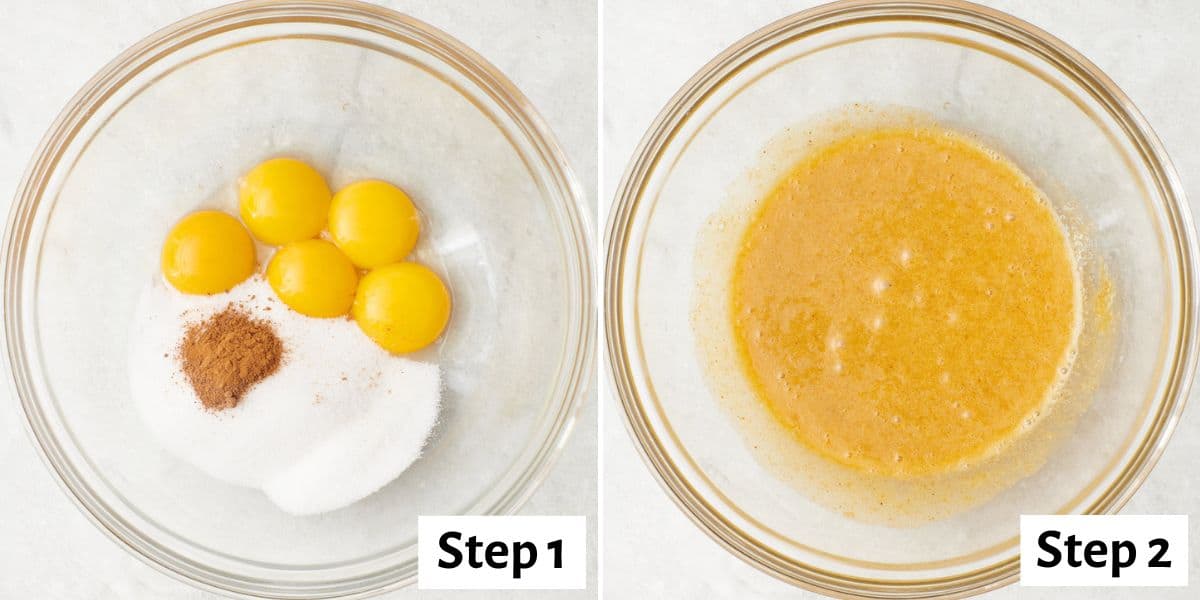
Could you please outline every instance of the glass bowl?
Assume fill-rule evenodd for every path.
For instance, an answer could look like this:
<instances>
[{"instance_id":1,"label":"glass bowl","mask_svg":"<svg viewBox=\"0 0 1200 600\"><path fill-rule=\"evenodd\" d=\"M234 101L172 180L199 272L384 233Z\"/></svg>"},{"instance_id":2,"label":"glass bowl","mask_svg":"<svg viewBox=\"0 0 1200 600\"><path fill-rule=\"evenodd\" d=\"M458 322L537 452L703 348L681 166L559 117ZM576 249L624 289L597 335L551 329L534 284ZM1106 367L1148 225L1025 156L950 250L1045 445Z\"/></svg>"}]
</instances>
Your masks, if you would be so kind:
<instances>
[{"instance_id":1,"label":"glass bowl","mask_svg":"<svg viewBox=\"0 0 1200 600\"><path fill-rule=\"evenodd\" d=\"M736 556L782 580L837 598L963 597L1005 585L1018 578L1018 514L1100 514L1117 512L1139 488L1164 448L1183 408L1196 361L1196 240L1182 189L1161 144L1125 95L1088 60L1045 32L997 11L958 1L850 2L825 5L775 22L741 40L712 60L671 99L642 140L618 190L608 227L604 310L610 366L630 433L666 492L699 527ZM697 334L691 323L698 278L723 276L699 271L702 233L709 219L734 196L766 192L798 157L778 150L792 129L839 111L871 113L899 106L986 141L1020 166L1050 198L1084 260L1080 267L1085 304L1109 302L1111 319L1086 318L1078 347L1089 367L1075 366L1064 389L1079 410L1056 431L1044 463L959 511L903 527L850 517L819 503L755 450L741 424L761 418L762 404L733 413L710 385Z\"/></svg>"},{"instance_id":2,"label":"glass bowl","mask_svg":"<svg viewBox=\"0 0 1200 600\"><path fill-rule=\"evenodd\" d=\"M483 58L442 32L404 15L353 1L242 2L199 14L158 32L124 52L84 86L52 125L20 186L6 231L4 317L7 362L33 438L68 495L99 528L144 561L200 587L234 595L300 598L363 596L413 582L418 514L501 514L513 512L531 496L565 443L590 381L595 338L589 236L581 190L548 128L519 90ZM283 153L307 159L325 173L335 189L359 177L383 178L404 187L422 210L425 228L415 257L443 273L455 299L454 319L443 340L419 357L441 363L445 385L441 418L421 458L394 482L353 506L315 517L292 517L275 508L260 491L225 485L166 454L151 438L129 400L126 349L139 291L156 275L159 247L170 225L188 211L207 206L234 211L236 178L262 159Z\"/></svg>"}]
</instances>

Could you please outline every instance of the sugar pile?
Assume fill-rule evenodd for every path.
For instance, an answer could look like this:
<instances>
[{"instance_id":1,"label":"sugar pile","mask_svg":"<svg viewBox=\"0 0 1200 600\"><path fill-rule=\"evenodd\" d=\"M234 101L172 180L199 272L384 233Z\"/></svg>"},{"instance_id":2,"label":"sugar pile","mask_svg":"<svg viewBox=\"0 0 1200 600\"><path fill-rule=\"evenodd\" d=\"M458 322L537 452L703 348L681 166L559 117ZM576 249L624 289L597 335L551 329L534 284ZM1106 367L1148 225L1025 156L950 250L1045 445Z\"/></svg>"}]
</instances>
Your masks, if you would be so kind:
<instances>
[{"instance_id":1,"label":"sugar pile","mask_svg":"<svg viewBox=\"0 0 1200 600\"><path fill-rule=\"evenodd\" d=\"M133 398L148 429L169 452L222 481L260 489L285 512L298 515L321 513L346 506L382 488L417 460L437 419L441 394L440 367L391 355L369 340L351 320L308 318L285 307L264 280L254 276L228 293L209 296L183 295L157 280L142 292L131 334L130 375ZM271 322L286 352L279 370L250 389L236 407L218 412L205 411L184 375L176 353L186 327L219 312L232 303L255 318Z\"/></svg>"}]
</instances>

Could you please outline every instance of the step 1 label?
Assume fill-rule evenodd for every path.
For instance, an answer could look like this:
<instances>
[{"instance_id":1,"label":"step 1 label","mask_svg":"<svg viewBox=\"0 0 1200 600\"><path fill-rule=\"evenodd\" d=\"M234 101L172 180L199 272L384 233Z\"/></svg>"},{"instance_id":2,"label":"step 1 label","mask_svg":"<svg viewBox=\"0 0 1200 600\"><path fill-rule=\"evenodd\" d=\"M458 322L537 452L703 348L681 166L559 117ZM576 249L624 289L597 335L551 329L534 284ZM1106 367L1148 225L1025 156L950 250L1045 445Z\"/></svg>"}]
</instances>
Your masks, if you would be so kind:
<instances>
[{"instance_id":1,"label":"step 1 label","mask_svg":"<svg viewBox=\"0 0 1200 600\"><path fill-rule=\"evenodd\" d=\"M419 516L418 521L418 589L584 589L586 582L586 522L583 516Z\"/></svg>"},{"instance_id":2,"label":"step 1 label","mask_svg":"<svg viewBox=\"0 0 1200 600\"><path fill-rule=\"evenodd\" d=\"M1021 515L1020 520L1021 586L1179 587L1188 585L1188 517L1184 515L1116 515L1094 516L1068 515Z\"/></svg>"}]
</instances>

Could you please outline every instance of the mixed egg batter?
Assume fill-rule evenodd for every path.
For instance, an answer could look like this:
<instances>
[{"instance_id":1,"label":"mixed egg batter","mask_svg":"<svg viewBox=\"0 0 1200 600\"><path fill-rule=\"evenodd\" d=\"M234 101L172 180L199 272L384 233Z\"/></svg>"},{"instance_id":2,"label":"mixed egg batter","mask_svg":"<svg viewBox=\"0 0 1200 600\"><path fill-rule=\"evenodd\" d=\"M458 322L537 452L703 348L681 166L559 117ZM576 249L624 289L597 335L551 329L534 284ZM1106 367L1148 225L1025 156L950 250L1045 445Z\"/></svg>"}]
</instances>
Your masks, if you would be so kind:
<instances>
[{"instance_id":1,"label":"mixed egg batter","mask_svg":"<svg viewBox=\"0 0 1200 600\"><path fill-rule=\"evenodd\" d=\"M1076 268L1065 232L1042 194L1016 166L966 137L932 126L872 129L846 136L808 155L760 203L746 230L732 270L730 313L737 350L753 389L775 418L805 446L833 461L867 474L913 478L960 469L993 453L1036 420L1070 366L1079 320L1080 305Z\"/></svg>"}]
</instances>

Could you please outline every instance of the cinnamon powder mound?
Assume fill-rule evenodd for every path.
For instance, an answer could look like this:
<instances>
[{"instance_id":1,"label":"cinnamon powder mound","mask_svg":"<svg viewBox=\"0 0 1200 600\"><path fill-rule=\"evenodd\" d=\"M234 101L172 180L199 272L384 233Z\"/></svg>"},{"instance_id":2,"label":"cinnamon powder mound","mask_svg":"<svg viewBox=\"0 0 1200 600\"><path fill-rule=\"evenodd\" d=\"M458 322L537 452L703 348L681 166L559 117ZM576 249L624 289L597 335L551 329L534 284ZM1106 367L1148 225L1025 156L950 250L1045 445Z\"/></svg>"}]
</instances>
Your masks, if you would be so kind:
<instances>
[{"instance_id":1,"label":"cinnamon powder mound","mask_svg":"<svg viewBox=\"0 0 1200 600\"><path fill-rule=\"evenodd\" d=\"M279 369L284 353L283 345L270 323L252 318L243 310L233 304L201 322L189 326L179 346L179 355L183 372L205 408L214 412L235 407L250 388Z\"/></svg>"}]
</instances>

